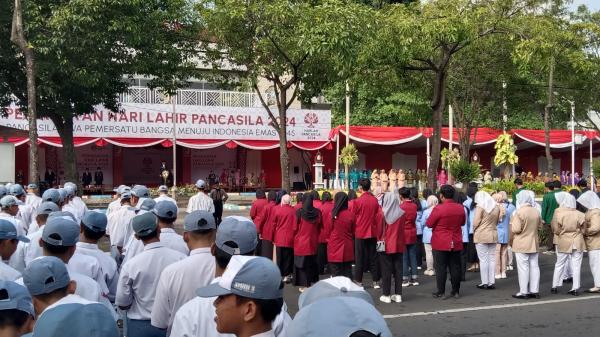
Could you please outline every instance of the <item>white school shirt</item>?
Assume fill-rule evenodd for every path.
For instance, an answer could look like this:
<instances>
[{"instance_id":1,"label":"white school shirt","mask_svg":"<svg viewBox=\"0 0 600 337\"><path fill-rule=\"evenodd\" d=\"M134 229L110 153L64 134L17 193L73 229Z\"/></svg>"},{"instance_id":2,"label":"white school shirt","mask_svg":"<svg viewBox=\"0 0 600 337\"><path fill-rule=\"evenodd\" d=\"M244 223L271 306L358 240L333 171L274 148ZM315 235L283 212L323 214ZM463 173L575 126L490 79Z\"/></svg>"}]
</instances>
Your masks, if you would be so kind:
<instances>
[{"instance_id":1,"label":"white school shirt","mask_svg":"<svg viewBox=\"0 0 600 337\"><path fill-rule=\"evenodd\" d=\"M189 253L189 249L182 236L176 233L174 229L170 228L161 228L161 232L159 235L160 242L165 246L172 249L182 253L187 256ZM144 250L144 246L142 241L135 238L135 234L132 234L126 244L124 248L124 259L122 263L126 262L140 253Z\"/></svg>"},{"instance_id":2,"label":"white school shirt","mask_svg":"<svg viewBox=\"0 0 600 337\"><path fill-rule=\"evenodd\" d=\"M171 328L175 314L180 307L196 296L195 292L197 288L209 285L214 277L215 271L215 260L211 253L210 247L194 249L190 252L190 256L165 268L161 274L157 287L155 301L152 310L151 322L153 326L163 329L167 328L167 336Z\"/></svg>"},{"instance_id":3,"label":"white school shirt","mask_svg":"<svg viewBox=\"0 0 600 337\"><path fill-rule=\"evenodd\" d=\"M116 198L116 199L109 203L109 204L106 211L107 218L108 217L110 213L117 211L121 206L121 198Z\"/></svg>"},{"instance_id":4,"label":"white school shirt","mask_svg":"<svg viewBox=\"0 0 600 337\"><path fill-rule=\"evenodd\" d=\"M77 249L69 261L68 265L73 271L84 275L89 277L95 281L99 284L102 291L103 296L107 297L109 292L108 287L106 283L100 262L94 257L82 254Z\"/></svg>"},{"instance_id":5,"label":"white school shirt","mask_svg":"<svg viewBox=\"0 0 600 337\"><path fill-rule=\"evenodd\" d=\"M17 270L7 264L3 261L0 260L0 280L5 281L14 281L20 278L21 278L21 273Z\"/></svg>"},{"instance_id":6,"label":"white school shirt","mask_svg":"<svg viewBox=\"0 0 600 337\"><path fill-rule=\"evenodd\" d=\"M32 193L27 193L26 197L25 204L31 206L35 211L40 206L42 202L42 198Z\"/></svg>"},{"instance_id":7,"label":"white school shirt","mask_svg":"<svg viewBox=\"0 0 600 337\"><path fill-rule=\"evenodd\" d=\"M119 210L114 213L110 214L109 222L110 226L109 231L110 241L112 246L124 247L127 242L128 238L133 234L133 230L130 223L133 218L137 215L135 212L135 208L127 205L123 205Z\"/></svg>"},{"instance_id":8,"label":"white school shirt","mask_svg":"<svg viewBox=\"0 0 600 337\"><path fill-rule=\"evenodd\" d=\"M75 222L80 225L82 217L79 214L79 210L71 201L67 204L62 206L62 207L61 211L65 212L69 212L75 218Z\"/></svg>"},{"instance_id":9,"label":"white school shirt","mask_svg":"<svg viewBox=\"0 0 600 337\"><path fill-rule=\"evenodd\" d=\"M19 210L16 216L16 217L21 223L25 232L28 232L29 228L29 226L32 220L32 216L34 212L34 209L30 206L26 204L22 204L18 206Z\"/></svg>"},{"instance_id":10,"label":"white school shirt","mask_svg":"<svg viewBox=\"0 0 600 337\"><path fill-rule=\"evenodd\" d=\"M77 214L74 215L78 218L82 219L84 215L88 210L87 206L83 200L79 197L78 196L74 196L70 203L71 204L75 207Z\"/></svg>"},{"instance_id":11,"label":"white school shirt","mask_svg":"<svg viewBox=\"0 0 600 337\"><path fill-rule=\"evenodd\" d=\"M161 201L169 201L173 203L177 206L177 203L176 200L169 196L165 194L162 194L155 198L154 197L154 201L157 203ZM177 208L177 212L179 211L178 206Z\"/></svg>"},{"instance_id":12,"label":"white school shirt","mask_svg":"<svg viewBox=\"0 0 600 337\"><path fill-rule=\"evenodd\" d=\"M108 288L108 296L109 300L114 302L118 281L118 269L115 260L109 255L98 248L97 244L78 242L76 252L80 254L96 258L100 264L102 273L106 284Z\"/></svg>"},{"instance_id":13,"label":"white school shirt","mask_svg":"<svg viewBox=\"0 0 600 337\"><path fill-rule=\"evenodd\" d=\"M187 210L187 214L197 210L202 210L206 211L210 213L214 213L215 212L213 199L203 192L199 192L190 198L188 203Z\"/></svg>"},{"instance_id":14,"label":"white school shirt","mask_svg":"<svg viewBox=\"0 0 600 337\"><path fill-rule=\"evenodd\" d=\"M224 334L218 333L214 319L216 317L214 303L216 297L205 298L199 297L195 297L182 306L175 315L170 336L177 337L235 337L231 334ZM284 301L282 310L272 323L272 330L275 337L286 337L286 332L288 327L291 322L291 318L287 312L287 307ZM212 283L218 282L220 277L213 279Z\"/></svg>"},{"instance_id":15,"label":"white school shirt","mask_svg":"<svg viewBox=\"0 0 600 337\"><path fill-rule=\"evenodd\" d=\"M150 320L151 316L151 312L154 301L157 285L161 271L171 264L183 259L185 255L166 247L161 242L155 242L149 244L144 247L144 251L127 262L122 265L115 301L116 305L124 307L130 306L127 315L129 319L144 320Z\"/></svg>"}]
</instances>

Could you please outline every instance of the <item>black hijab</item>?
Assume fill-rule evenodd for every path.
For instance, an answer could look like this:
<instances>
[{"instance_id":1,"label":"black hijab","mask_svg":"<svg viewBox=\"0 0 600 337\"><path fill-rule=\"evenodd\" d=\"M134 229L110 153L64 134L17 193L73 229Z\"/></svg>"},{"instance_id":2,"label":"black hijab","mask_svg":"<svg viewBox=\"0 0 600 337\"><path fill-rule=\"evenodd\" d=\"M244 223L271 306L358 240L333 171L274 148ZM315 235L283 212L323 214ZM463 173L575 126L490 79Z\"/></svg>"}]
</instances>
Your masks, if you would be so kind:
<instances>
[{"instance_id":1,"label":"black hijab","mask_svg":"<svg viewBox=\"0 0 600 337\"><path fill-rule=\"evenodd\" d=\"M322 197L321 199L323 203L328 202L332 200L331 193L329 191L325 191L322 193Z\"/></svg>"},{"instance_id":2,"label":"black hijab","mask_svg":"<svg viewBox=\"0 0 600 337\"><path fill-rule=\"evenodd\" d=\"M257 189L256 192L256 198L259 199L264 199L266 198L266 194L265 194L264 190L260 189Z\"/></svg>"},{"instance_id":3,"label":"black hijab","mask_svg":"<svg viewBox=\"0 0 600 337\"><path fill-rule=\"evenodd\" d=\"M296 214L298 223L301 218L309 222L315 222L318 218L320 214L319 210L313 206L313 198L312 193L305 193L303 201L302 208L297 210Z\"/></svg>"},{"instance_id":4,"label":"black hijab","mask_svg":"<svg viewBox=\"0 0 600 337\"><path fill-rule=\"evenodd\" d=\"M348 201L353 200L357 198L357 194L355 190L351 189L350 189L347 196L348 196Z\"/></svg>"},{"instance_id":5,"label":"black hijab","mask_svg":"<svg viewBox=\"0 0 600 337\"><path fill-rule=\"evenodd\" d=\"M348 203L349 199L348 195L344 192L339 192L335 194L334 201L334 206L332 210L332 218L336 218L339 213L343 210L349 209L348 208Z\"/></svg>"},{"instance_id":6,"label":"black hijab","mask_svg":"<svg viewBox=\"0 0 600 337\"><path fill-rule=\"evenodd\" d=\"M277 193L274 191L269 191L267 195L268 201L270 202L272 202L270 201L275 202L277 198Z\"/></svg>"},{"instance_id":7,"label":"black hijab","mask_svg":"<svg viewBox=\"0 0 600 337\"><path fill-rule=\"evenodd\" d=\"M296 196L296 202L298 203L302 203L302 201L304 197L304 193L297 193Z\"/></svg>"}]
</instances>

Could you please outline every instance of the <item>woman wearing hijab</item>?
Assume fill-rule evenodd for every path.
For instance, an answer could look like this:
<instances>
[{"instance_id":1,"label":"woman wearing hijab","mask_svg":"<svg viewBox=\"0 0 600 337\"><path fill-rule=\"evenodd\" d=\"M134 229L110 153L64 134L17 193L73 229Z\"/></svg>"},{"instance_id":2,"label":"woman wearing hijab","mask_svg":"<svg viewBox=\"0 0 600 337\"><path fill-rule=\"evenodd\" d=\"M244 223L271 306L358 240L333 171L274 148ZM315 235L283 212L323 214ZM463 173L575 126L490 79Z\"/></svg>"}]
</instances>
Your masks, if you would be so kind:
<instances>
[{"instance_id":1,"label":"woman wearing hijab","mask_svg":"<svg viewBox=\"0 0 600 337\"><path fill-rule=\"evenodd\" d=\"M301 209L302 207L302 202L304 197L304 193L297 193L296 196L296 205L294 207L295 210Z\"/></svg>"},{"instance_id":2,"label":"woman wearing hijab","mask_svg":"<svg viewBox=\"0 0 600 337\"><path fill-rule=\"evenodd\" d=\"M322 198L320 210L322 214L323 223L323 227L319 235L319 242L317 258L318 262L318 270L320 275L325 273L325 269L327 265L327 244L331 230L332 222L332 216L331 216L334 205L332 201L330 192L324 191L322 195Z\"/></svg>"},{"instance_id":3,"label":"woman wearing hijab","mask_svg":"<svg viewBox=\"0 0 600 337\"><path fill-rule=\"evenodd\" d=\"M394 302L398 303L402 302L402 286L403 262L403 255L405 251L404 234L405 236L405 213L400 207L399 201L395 193L389 192L383 196L383 216L381 220L383 225L381 234L379 236L379 240L385 242L385 252L380 254L380 259L382 278L382 294L380 301L386 303ZM391 289L392 275L394 278L395 290L393 295L391 295Z\"/></svg>"},{"instance_id":4,"label":"woman wearing hijab","mask_svg":"<svg viewBox=\"0 0 600 337\"><path fill-rule=\"evenodd\" d=\"M304 194L302 208L296 211L296 221L294 227L294 277L295 285L300 287L299 291L302 292L313 283L318 282L317 250L318 244L319 232L322 227L322 219L321 212L313 206L313 197L311 193Z\"/></svg>"},{"instance_id":5,"label":"woman wearing hijab","mask_svg":"<svg viewBox=\"0 0 600 337\"><path fill-rule=\"evenodd\" d=\"M439 205L439 199L434 195L429 195L426 200L427 204L427 207L424 211L421 220L418 224L422 231L423 235L422 239L424 244L425 250L426 270L424 271L424 275L433 276L435 275L433 258L431 242L432 233L432 229L426 226L426 222L435 206Z\"/></svg>"},{"instance_id":6,"label":"woman wearing hijab","mask_svg":"<svg viewBox=\"0 0 600 337\"><path fill-rule=\"evenodd\" d=\"M576 200L574 196L566 192L559 192L555 194L556 200L559 206L555 211L551 223L551 227L555 237L555 241L557 252L557 259L554 270L553 281L551 292L554 294L558 293L558 287L561 287L563 282L563 275L568 263L573 276L572 288L568 293L575 296L579 296L580 280L580 272L585 242L583 235L585 223L585 218L584 214L576 210Z\"/></svg>"},{"instance_id":7,"label":"woman wearing hijab","mask_svg":"<svg viewBox=\"0 0 600 337\"><path fill-rule=\"evenodd\" d=\"M420 285L416 278L418 278L416 254L417 248L417 239L416 235L417 231L416 226L417 210L417 206L410 197L410 189L406 187L399 188L400 202L400 208L404 214L403 218L404 220L404 242L406 251L403 255L403 287Z\"/></svg>"},{"instance_id":8,"label":"woman wearing hijab","mask_svg":"<svg viewBox=\"0 0 600 337\"><path fill-rule=\"evenodd\" d=\"M276 203L277 197L277 191L269 191L267 195L268 203L265 208L265 212L264 221L260 228L261 242L260 256L262 256L272 260L273 258L273 241L274 229L275 225L273 221L274 209L277 205Z\"/></svg>"},{"instance_id":9,"label":"woman wearing hijab","mask_svg":"<svg viewBox=\"0 0 600 337\"><path fill-rule=\"evenodd\" d=\"M345 192L337 192L334 198L334 206L331 212L332 221L331 230L328 243L327 252L330 271L333 277L338 276L344 276L352 279L352 263L354 260L354 242L355 220L354 214L348 210L348 197Z\"/></svg>"},{"instance_id":10,"label":"woman wearing hijab","mask_svg":"<svg viewBox=\"0 0 600 337\"><path fill-rule=\"evenodd\" d=\"M353 212L353 206L354 200L358 198L356 191L352 189L351 188L348 192L348 207L349 211Z\"/></svg>"},{"instance_id":11,"label":"woman wearing hijab","mask_svg":"<svg viewBox=\"0 0 600 337\"><path fill-rule=\"evenodd\" d=\"M495 260L496 258L495 278L498 279L502 278L503 279L507 278L506 273L508 261L508 255L509 231L510 231L509 224L510 219L515 209L514 205L508 201L508 198L506 192L500 191L493 196L499 207L501 212L500 217L501 217L497 227L498 231L498 243L496 246Z\"/></svg>"},{"instance_id":12,"label":"woman wearing hijab","mask_svg":"<svg viewBox=\"0 0 600 337\"><path fill-rule=\"evenodd\" d=\"M283 281L287 283L291 281L292 277L294 261L294 253L293 249L294 237L294 226L296 219L296 211L291 205L291 198L287 193L281 197L281 204L274 208L274 214L273 221L275 225L274 243L276 247L276 261L281 273Z\"/></svg>"},{"instance_id":13,"label":"woman wearing hijab","mask_svg":"<svg viewBox=\"0 0 600 337\"><path fill-rule=\"evenodd\" d=\"M577 200L577 202L587 209L585 216L584 236L587 250L589 255L589 262L594 282L594 287L585 291L591 293L600 293L600 198L593 192L588 190L581 195Z\"/></svg>"},{"instance_id":14,"label":"woman wearing hijab","mask_svg":"<svg viewBox=\"0 0 600 337\"><path fill-rule=\"evenodd\" d=\"M497 227L500 217L500 209L494 199L486 191L479 191L475 194L474 201L476 206L473 224L474 232L474 241L476 245L477 254L480 262L480 267L481 283L476 287L480 289L495 289L495 255L496 245L498 241L498 236Z\"/></svg>"},{"instance_id":15,"label":"woman wearing hijab","mask_svg":"<svg viewBox=\"0 0 600 337\"><path fill-rule=\"evenodd\" d=\"M536 208L535 195L532 191L527 190L523 190L516 195L516 209L510 219L510 229L512 233L512 249L516 256L519 286L519 292L511 296L518 299L539 298L539 293L540 271L538 262L539 237L538 232L542 227L542 223L541 212Z\"/></svg>"},{"instance_id":16,"label":"woman wearing hijab","mask_svg":"<svg viewBox=\"0 0 600 337\"><path fill-rule=\"evenodd\" d=\"M312 190L310 193L312 194L313 202L313 206L318 209L320 210L322 204L319 193L315 190Z\"/></svg>"}]
</instances>

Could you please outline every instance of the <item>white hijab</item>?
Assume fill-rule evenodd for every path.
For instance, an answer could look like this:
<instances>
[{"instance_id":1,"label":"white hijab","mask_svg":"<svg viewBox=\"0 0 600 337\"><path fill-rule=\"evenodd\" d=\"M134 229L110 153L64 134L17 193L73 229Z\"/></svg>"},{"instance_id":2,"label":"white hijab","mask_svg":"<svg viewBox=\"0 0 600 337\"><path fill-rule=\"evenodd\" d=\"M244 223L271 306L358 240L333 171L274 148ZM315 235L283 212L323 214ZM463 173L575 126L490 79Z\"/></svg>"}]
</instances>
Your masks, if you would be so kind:
<instances>
[{"instance_id":1,"label":"white hijab","mask_svg":"<svg viewBox=\"0 0 600 337\"><path fill-rule=\"evenodd\" d=\"M600 199L596 193L592 191L586 191L576 200L582 205L589 210L590 209L600 209Z\"/></svg>"},{"instance_id":2,"label":"white hijab","mask_svg":"<svg viewBox=\"0 0 600 337\"><path fill-rule=\"evenodd\" d=\"M404 213L400 206L399 200L395 193L391 192L386 192L383 196L383 203L382 207L386 223L388 224L392 224L398 220Z\"/></svg>"},{"instance_id":3,"label":"white hijab","mask_svg":"<svg viewBox=\"0 0 600 337\"><path fill-rule=\"evenodd\" d=\"M533 191L529 190L521 190L516 196L516 208L517 210L523 207L524 206L528 205L537 209L541 214L541 209L539 205L535 200L535 194Z\"/></svg>"},{"instance_id":4,"label":"white hijab","mask_svg":"<svg viewBox=\"0 0 600 337\"><path fill-rule=\"evenodd\" d=\"M556 200L560 208L568 208L575 209L576 207L576 200L574 196L569 193L565 192L559 192L555 194L555 196Z\"/></svg>"},{"instance_id":5,"label":"white hijab","mask_svg":"<svg viewBox=\"0 0 600 337\"><path fill-rule=\"evenodd\" d=\"M483 208L486 213L491 213L496 206L497 205L496 201L492 198L490 194L484 191L479 191L474 195L474 200L476 204L476 206Z\"/></svg>"}]
</instances>

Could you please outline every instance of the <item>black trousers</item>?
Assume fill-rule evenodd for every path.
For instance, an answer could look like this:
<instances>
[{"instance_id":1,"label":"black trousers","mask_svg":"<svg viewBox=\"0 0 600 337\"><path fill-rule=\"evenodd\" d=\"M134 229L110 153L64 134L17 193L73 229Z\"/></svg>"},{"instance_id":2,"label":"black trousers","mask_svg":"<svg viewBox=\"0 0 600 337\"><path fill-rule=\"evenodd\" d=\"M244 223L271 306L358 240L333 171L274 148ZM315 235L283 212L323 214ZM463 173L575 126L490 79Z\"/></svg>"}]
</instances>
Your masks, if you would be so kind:
<instances>
[{"instance_id":1,"label":"black trousers","mask_svg":"<svg viewBox=\"0 0 600 337\"><path fill-rule=\"evenodd\" d=\"M479 261L477 254L477 253L474 242L474 236L473 234L469 234L469 241L466 245L467 253L467 262L470 263L478 263Z\"/></svg>"},{"instance_id":2,"label":"black trousers","mask_svg":"<svg viewBox=\"0 0 600 337\"><path fill-rule=\"evenodd\" d=\"M261 247L260 256L262 256L264 257L272 260L273 258L273 244L271 241L262 239L264 240L261 240Z\"/></svg>"},{"instance_id":3,"label":"black trousers","mask_svg":"<svg viewBox=\"0 0 600 337\"><path fill-rule=\"evenodd\" d=\"M352 262L331 262L333 263L329 263L329 267L332 277L341 276L343 276L351 279L352 277Z\"/></svg>"},{"instance_id":4,"label":"black trousers","mask_svg":"<svg viewBox=\"0 0 600 337\"><path fill-rule=\"evenodd\" d=\"M294 256L294 285L302 287L308 287L317 282L319 279L317 271L317 255L311 255L309 256Z\"/></svg>"},{"instance_id":5,"label":"black trousers","mask_svg":"<svg viewBox=\"0 0 600 337\"><path fill-rule=\"evenodd\" d=\"M461 278L461 251L445 251L433 250L434 267L436 275L437 292L443 294L445 293L447 274L449 268L452 287L452 294L459 293Z\"/></svg>"},{"instance_id":6,"label":"black trousers","mask_svg":"<svg viewBox=\"0 0 600 337\"><path fill-rule=\"evenodd\" d=\"M321 275L325 274L325 269L327 265L327 243L320 243L318 244L317 257L318 271L319 275Z\"/></svg>"},{"instance_id":7,"label":"black trousers","mask_svg":"<svg viewBox=\"0 0 600 337\"><path fill-rule=\"evenodd\" d=\"M391 288L392 276L394 279L394 294L400 295L402 294L403 270L403 253L385 254L383 253L379 255L379 259L381 267L382 281L382 291L384 296L391 296Z\"/></svg>"},{"instance_id":8,"label":"black trousers","mask_svg":"<svg viewBox=\"0 0 600 337\"><path fill-rule=\"evenodd\" d=\"M424 245L422 240L423 236L424 235L417 235L417 245L416 249L417 267L421 267L422 266L423 258L425 255Z\"/></svg>"},{"instance_id":9,"label":"black trousers","mask_svg":"<svg viewBox=\"0 0 600 337\"><path fill-rule=\"evenodd\" d=\"M463 250L461 250L461 281L465 281L466 279L466 273L468 261L468 253L466 248L466 244L463 245Z\"/></svg>"},{"instance_id":10,"label":"black trousers","mask_svg":"<svg viewBox=\"0 0 600 337\"><path fill-rule=\"evenodd\" d=\"M215 211L213 214L217 226L221 223L222 219L223 209L223 201L215 201L213 200Z\"/></svg>"},{"instance_id":11,"label":"black trousers","mask_svg":"<svg viewBox=\"0 0 600 337\"><path fill-rule=\"evenodd\" d=\"M293 272L294 263L294 259L293 248L285 247L276 247L277 263L281 273L282 278L283 277L291 275Z\"/></svg>"},{"instance_id":12,"label":"black trousers","mask_svg":"<svg viewBox=\"0 0 600 337\"><path fill-rule=\"evenodd\" d=\"M373 281L379 281L381 278L379 267L378 259L378 255L376 251L376 238L370 238L366 239L356 239L356 262L354 274L354 280L357 282L362 282L363 278L363 273L366 272L367 268L371 271Z\"/></svg>"}]
</instances>

